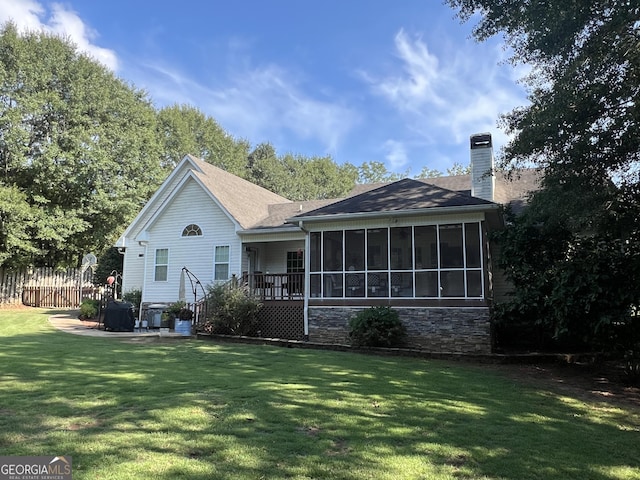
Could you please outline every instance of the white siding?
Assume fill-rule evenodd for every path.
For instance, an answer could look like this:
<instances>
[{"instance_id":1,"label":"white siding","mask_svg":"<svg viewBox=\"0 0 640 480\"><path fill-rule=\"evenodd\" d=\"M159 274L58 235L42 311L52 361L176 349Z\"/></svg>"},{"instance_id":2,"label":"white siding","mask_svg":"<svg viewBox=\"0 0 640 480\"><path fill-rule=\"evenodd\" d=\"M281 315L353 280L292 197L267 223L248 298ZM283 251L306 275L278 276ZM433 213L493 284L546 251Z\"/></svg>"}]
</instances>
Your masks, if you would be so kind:
<instances>
[{"instance_id":1,"label":"white siding","mask_svg":"<svg viewBox=\"0 0 640 480\"><path fill-rule=\"evenodd\" d=\"M126 251L123 260L122 285L123 294L132 290L142 290L143 284L143 279L145 256L145 248L132 241Z\"/></svg>"},{"instance_id":2,"label":"white siding","mask_svg":"<svg viewBox=\"0 0 640 480\"><path fill-rule=\"evenodd\" d=\"M177 300L181 271L184 266L197 277L205 288L213 282L214 268L214 249L216 245L230 245L230 274L241 275L241 242L235 232L236 226L195 181L189 180L165 207L154 223L147 228L149 239L146 257L145 286L143 296L143 302L168 302ZM154 281L155 249L169 248L169 260L167 281ZM203 236L182 237L183 229L190 224L197 224L202 230ZM193 300L193 292L187 278L186 285L187 301ZM201 290L198 286L197 298L202 296Z\"/></svg>"},{"instance_id":3,"label":"white siding","mask_svg":"<svg viewBox=\"0 0 640 480\"><path fill-rule=\"evenodd\" d=\"M165 201L183 178L186 171L192 168L192 164L187 162L183 165L181 170L175 170L171 173L170 178L166 179L164 184L156 191L155 195L140 213L141 217L137 219L135 227L129 233L126 239L126 247L132 246L135 242L135 239L142 229L158 210L162 208Z\"/></svg>"},{"instance_id":4,"label":"white siding","mask_svg":"<svg viewBox=\"0 0 640 480\"><path fill-rule=\"evenodd\" d=\"M264 271L268 271L272 273L286 273L286 266L287 252L291 251L304 250L304 241L297 241L295 242L280 242L269 244L265 250L265 266Z\"/></svg>"}]
</instances>

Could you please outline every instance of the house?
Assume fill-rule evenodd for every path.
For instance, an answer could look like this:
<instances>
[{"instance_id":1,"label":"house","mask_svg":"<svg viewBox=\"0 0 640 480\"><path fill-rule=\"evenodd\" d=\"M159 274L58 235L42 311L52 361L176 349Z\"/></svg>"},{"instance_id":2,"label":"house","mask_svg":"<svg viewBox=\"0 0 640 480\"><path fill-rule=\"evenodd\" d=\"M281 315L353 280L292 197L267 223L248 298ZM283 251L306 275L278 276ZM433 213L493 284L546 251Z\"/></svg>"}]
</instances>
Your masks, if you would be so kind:
<instances>
[{"instance_id":1,"label":"house","mask_svg":"<svg viewBox=\"0 0 640 480\"><path fill-rule=\"evenodd\" d=\"M487 353L491 351L490 303L504 290L504 281L491 262L496 249L489 242L489 232L504 227L500 205L511 204L517 208L535 186L533 176L526 174L514 183L494 174L491 135L479 134L470 137L471 175L414 180L406 179L382 185L360 185L345 199L293 202L194 157L185 156L115 244L124 253L123 292L140 288L144 305L177 301L184 267L190 275L193 300L202 297L201 286L241 278L264 299L262 335L301 339L317 342L346 343L348 319L356 312L374 305L388 305L396 309L407 328L411 345L436 352Z\"/></svg>"}]
</instances>

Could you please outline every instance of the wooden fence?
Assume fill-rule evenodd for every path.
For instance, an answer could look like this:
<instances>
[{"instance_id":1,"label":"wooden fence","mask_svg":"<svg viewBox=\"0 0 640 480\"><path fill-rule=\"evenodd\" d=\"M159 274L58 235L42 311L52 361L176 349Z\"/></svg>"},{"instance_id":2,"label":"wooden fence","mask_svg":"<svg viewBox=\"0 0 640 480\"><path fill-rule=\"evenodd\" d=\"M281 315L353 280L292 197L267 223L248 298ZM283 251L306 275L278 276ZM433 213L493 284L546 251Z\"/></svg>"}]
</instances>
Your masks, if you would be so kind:
<instances>
[{"instance_id":1,"label":"wooden fence","mask_svg":"<svg viewBox=\"0 0 640 480\"><path fill-rule=\"evenodd\" d=\"M83 298L99 298L100 293L91 282L92 273L90 269L83 272L80 268L73 268L62 271L51 268L33 268L35 269L14 270L0 269L0 304L21 304L38 307L78 308Z\"/></svg>"}]
</instances>

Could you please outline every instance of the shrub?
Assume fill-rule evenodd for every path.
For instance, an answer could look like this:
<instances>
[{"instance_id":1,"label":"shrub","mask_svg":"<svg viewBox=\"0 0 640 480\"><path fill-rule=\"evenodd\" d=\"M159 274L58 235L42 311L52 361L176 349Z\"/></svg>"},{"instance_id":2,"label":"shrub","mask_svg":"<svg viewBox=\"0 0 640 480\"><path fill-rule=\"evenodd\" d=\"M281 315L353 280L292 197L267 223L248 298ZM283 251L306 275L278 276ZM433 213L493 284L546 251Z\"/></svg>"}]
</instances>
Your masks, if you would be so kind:
<instances>
[{"instance_id":1,"label":"shrub","mask_svg":"<svg viewBox=\"0 0 640 480\"><path fill-rule=\"evenodd\" d=\"M178 317L181 311L186 308L186 302L181 300L180 300L171 304L164 312L170 317L174 318L174 319Z\"/></svg>"},{"instance_id":2,"label":"shrub","mask_svg":"<svg viewBox=\"0 0 640 480\"><path fill-rule=\"evenodd\" d=\"M254 335L257 327L257 314L262 306L258 298L251 294L247 286L221 285L210 286L207 298L208 325L204 325L204 330L216 333L236 335Z\"/></svg>"},{"instance_id":3,"label":"shrub","mask_svg":"<svg viewBox=\"0 0 640 480\"><path fill-rule=\"evenodd\" d=\"M137 312L140 306L142 298L142 290L138 289L126 291L123 295L123 300L132 304L135 312Z\"/></svg>"},{"instance_id":4,"label":"shrub","mask_svg":"<svg viewBox=\"0 0 640 480\"><path fill-rule=\"evenodd\" d=\"M98 311L99 301L87 298L84 298L80 306L80 318L85 319L91 319L96 317Z\"/></svg>"},{"instance_id":5,"label":"shrub","mask_svg":"<svg viewBox=\"0 0 640 480\"><path fill-rule=\"evenodd\" d=\"M397 312L389 307L373 307L360 312L350 319L349 325L350 327L349 335L352 345L357 346L386 347L399 346L403 344L406 334L406 330L400 319Z\"/></svg>"}]
</instances>

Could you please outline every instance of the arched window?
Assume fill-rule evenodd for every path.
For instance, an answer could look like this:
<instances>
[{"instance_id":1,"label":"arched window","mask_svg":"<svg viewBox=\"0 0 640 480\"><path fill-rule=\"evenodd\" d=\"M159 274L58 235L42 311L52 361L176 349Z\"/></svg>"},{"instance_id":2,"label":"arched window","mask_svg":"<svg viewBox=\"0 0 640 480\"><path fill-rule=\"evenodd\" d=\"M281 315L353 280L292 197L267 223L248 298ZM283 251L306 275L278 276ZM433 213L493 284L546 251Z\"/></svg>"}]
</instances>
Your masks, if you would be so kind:
<instances>
[{"instance_id":1,"label":"arched window","mask_svg":"<svg viewBox=\"0 0 640 480\"><path fill-rule=\"evenodd\" d=\"M182 235L183 237L192 236L203 236L202 231L200 227L195 224L191 224L187 226L183 229Z\"/></svg>"}]
</instances>

